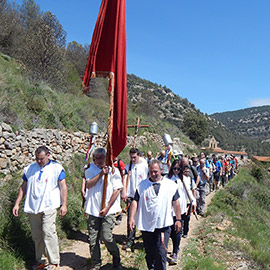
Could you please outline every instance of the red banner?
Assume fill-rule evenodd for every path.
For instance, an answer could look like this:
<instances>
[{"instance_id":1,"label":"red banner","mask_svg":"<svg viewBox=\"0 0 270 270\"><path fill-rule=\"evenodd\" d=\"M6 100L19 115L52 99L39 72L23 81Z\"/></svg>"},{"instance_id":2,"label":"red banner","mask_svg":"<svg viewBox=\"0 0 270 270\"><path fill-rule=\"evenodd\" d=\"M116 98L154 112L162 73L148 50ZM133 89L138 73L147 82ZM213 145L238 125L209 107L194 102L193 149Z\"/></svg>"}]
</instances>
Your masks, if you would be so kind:
<instances>
[{"instance_id":1,"label":"red banner","mask_svg":"<svg viewBox=\"0 0 270 270\"><path fill-rule=\"evenodd\" d=\"M126 0L103 0L100 9L93 35L86 69L83 78L83 84L88 91L91 78L98 77L110 77L109 91L113 96L113 101L111 105L111 136L109 136L111 139L110 143L113 156L118 156L126 145L126 140L127 126L126 122L127 112L127 97L126 64Z\"/></svg>"}]
</instances>

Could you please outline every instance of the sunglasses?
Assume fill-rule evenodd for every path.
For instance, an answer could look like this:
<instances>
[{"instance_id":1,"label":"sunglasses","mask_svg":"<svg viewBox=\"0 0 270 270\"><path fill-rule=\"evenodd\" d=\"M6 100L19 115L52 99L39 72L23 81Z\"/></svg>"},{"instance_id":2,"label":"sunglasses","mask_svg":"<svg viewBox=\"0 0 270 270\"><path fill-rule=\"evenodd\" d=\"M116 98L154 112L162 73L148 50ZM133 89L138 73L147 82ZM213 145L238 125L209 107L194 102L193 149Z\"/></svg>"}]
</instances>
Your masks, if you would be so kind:
<instances>
[{"instance_id":1,"label":"sunglasses","mask_svg":"<svg viewBox=\"0 0 270 270\"><path fill-rule=\"evenodd\" d=\"M173 167L173 170L177 170L180 171L180 168L176 167Z\"/></svg>"}]
</instances>

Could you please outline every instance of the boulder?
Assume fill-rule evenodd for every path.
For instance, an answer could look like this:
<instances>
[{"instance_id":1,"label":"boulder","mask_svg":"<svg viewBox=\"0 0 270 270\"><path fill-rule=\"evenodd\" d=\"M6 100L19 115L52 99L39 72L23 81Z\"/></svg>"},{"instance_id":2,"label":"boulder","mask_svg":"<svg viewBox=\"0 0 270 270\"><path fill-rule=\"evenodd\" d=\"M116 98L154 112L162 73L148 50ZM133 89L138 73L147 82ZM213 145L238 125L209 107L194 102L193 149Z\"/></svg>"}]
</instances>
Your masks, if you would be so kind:
<instances>
[{"instance_id":1,"label":"boulder","mask_svg":"<svg viewBox=\"0 0 270 270\"><path fill-rule=\"evenodd\" d=\"M11 133L13 132L11 127L7 124L3 122L2 125L2 131L12 132Z\"/></svg>"},{"instance_id":2,"label":"boulder","mask_svg":"<svg viewBox=\"0 0 270 270\"><path fill-rule=\"evenodd\" d=\"M5 169L8 167L8 160L4 158L0 158L0 170Z\"/></svg>"},{"instance_id":3,"label":"boulder","mask_svg":"<svg viewBox=\"0 0 270 270\"><path fill-rule=\"evenodd\" d=\"M16 139L16 135L14 133L6 131L4 131L3 130L2 135L5 140L12 139Z\"/></svg>"},{"instance_id":4,"label":"boulder","mask_svg":"<svg viewBox=\"0 0 270 270\"><path fill-rule=\"evenodd\" d=\"M4 144L5 148L9 150L12 150L14 148L14 144L8 143L10 142L5 141Z\"/></svg>"},{"instance_id":5,"label":"boulder","mask_svg":"<svg viewBox=\"0 0 270 270\"><path fill-rule=\"evenodd\" d=\"M5 151L7 156L10 157L11 157L13 153L12 150L7 150Z\"/></svg>"}]
</instances>

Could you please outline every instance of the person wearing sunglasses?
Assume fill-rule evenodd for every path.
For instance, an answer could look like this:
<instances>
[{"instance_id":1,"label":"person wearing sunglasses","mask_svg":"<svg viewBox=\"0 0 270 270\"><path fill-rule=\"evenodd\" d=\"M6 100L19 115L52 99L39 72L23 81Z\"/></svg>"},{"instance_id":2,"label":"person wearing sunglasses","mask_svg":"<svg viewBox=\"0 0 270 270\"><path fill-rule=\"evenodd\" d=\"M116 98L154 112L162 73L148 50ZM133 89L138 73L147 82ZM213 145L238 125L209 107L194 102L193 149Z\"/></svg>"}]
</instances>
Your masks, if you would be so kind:
<instances>
[{"instance_id":1,"label":"person wearing sunglasses","mask_svg":"<svg viewBox=\"0 0 270 270\"><path fill-rule=\"evenodd\" d=\"M183 170L181 169L182 165L180 160L174 160L170 169L167 177L173 181L175 181L178 186L178 192L180 196L179 201L180 199L181 219L182 220L186 213L189 209L187 207L188 201L188 197L187 192L188 192L189 196L192 200L192 204L196 203L196 201L190 189L189 167L185 167ZM176 265L177 263L177 255L179 251L181 238L183 231L181 225L181 229L178 233L176 231L173 224L173 226L171 226L171 234L170 236L172 240L173 246L173 250L170 255L170 257L168 261L170 265ZM174 221L176 221L176 217L174 213ZM187 191L186 190L187 187Z\"/></svg>"}]
</instances>

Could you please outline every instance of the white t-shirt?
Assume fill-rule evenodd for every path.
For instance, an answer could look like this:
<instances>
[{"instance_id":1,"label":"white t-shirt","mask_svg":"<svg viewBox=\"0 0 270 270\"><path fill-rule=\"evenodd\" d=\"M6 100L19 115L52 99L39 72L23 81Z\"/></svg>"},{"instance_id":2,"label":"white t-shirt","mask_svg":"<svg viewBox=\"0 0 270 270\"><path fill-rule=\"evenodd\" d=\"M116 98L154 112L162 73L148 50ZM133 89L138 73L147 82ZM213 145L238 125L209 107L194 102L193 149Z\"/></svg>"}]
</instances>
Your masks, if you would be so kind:
<instances>
[{"instance_id":1,"label":"white t-shirt","mask_svg":"<svg viewBox=\"0 0 270 270\"><path fill-rule=\"evenodd\" d=\"M187 212L187 204L189 201L187 193L184 187L183 183L179 177L173 175L170 179L176 182L178 186L178 191L180 196L179 201L180 199L181 214L183 214ZM190 177L183 175L183 180L188 190L188 192L191 198L193 203L196 202L196 201L190 189L191 181ZM175 217L175 214L173 210L173 214Z\"/></svg>"},{"instance_id":2,"label":"white t-shirt","mask_svg":"<svg viewBox=\"0 0 270 270\"><path fill-rule=\"evenodd\" d=\"M176 192L178 187L176 183L167 178L163 178L160 182L160 186L159 191L157 196L153 186L154 183L148 179L144 180L139 184L137 189L139 196L138 207L135 216L135 222L139 230L151 232L158 228L162 228L173 225L172 202L173 198Z\"/></svg>"},{"instance_id":3,"label":"white t-shirt","mask_svg":"<svg viewBox=\"0 0 270 270\"><path fill-rule=\"evenodd\" d=\"M129 178L128 182L127 191L127 197L134 198L137 186L139 185L141 181L146 179L148 176L148 167L147 163L143 162L136 164L132 164ZM128 173L129 167L129 165L126 166L126 170Z\"/></svg>"},{"instance_id":4,"label":"white t-shirt","mask_svg":"<svg viewBox=\"0 0 270 270\"><path fill-rule=\"evenodd\" d=\"M96 217L100 217L99 213L101 210L103 192L104 176L100 179L99 179L95 185L86 191L86 202L85 211L86 213ZM110 167L109 170L107 184L107 189L106 194L105 205L107 205L114 191L123 187L120 173L118 169L116 169L113 175ZM90 167L85 171L85 175L86 181L94 177L102 170L93 163L91 163ZM121 211L120 200L120 194L119 194L113 205L110 208L107 215L116 213Z\"/></svg>"},{"instance_id":5,"label":"white t-shirt","mask_svg":"<svg viewBox=\"0 0 270 270\"><path fill-rule=\"evenodd\" d=\"M36 162L24 168L24 174L23 178L27 183L27 187L25 197L24 212L32 214L35 214L43 212L46 210L51 210L60 207L61 201L60 193L59 182L60 181L65 178L64 168L58 163L50 160L50 162L45 166L41 168Z\"/></svg>"}]
</instances>

